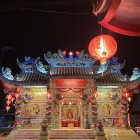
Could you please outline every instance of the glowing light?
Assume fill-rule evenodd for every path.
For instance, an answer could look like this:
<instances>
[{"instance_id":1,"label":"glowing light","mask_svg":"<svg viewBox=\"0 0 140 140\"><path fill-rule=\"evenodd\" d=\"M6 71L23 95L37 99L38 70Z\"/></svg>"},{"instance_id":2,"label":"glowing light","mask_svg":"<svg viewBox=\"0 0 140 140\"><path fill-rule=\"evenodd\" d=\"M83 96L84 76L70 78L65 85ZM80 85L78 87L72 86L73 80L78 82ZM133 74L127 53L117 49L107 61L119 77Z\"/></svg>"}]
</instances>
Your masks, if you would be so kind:
<instances>
[{"instance_id":1,"label":"glowing light","mask_svg":"<svg viewBox=\"0 0 140 140\"><path fill-rule=\"evenodd\" d=\"M98 36L94 38L90 41L88 49L91 56L97 60L101 60L100 61L103 66L105 64L107 59L111 58L116 52L117 50L117 44L114 38L108 35L102 35Z\"/></svg>"},{"instance_id":2,"label":"glowing light","mask_svg":"<svg viewBox=\"0 0 140 140\"><path fill-rule=\"evenodd\" d=\"M12 104L14 102L15 98L13 97L11 98Z\"/></svg>"},{"instance_id":3,"label":"glowing light","mask_svg":"<svg viewBox=\"0 0 140 140\"><path fill-rule=\"evenodd\" d=\"M72 56L73 54L73 52L69 52L69 55Z\"/></svg>"},{"instance_id":4,"label":"glowing light","mask_svg":"<svg viewBox=\"0 0 140 140\"><path fill-rule=\"evenodd\" d=\"M97 93L93 93L92 96L93 98L97 98Z\"/></svg>"},{"instance_id":5,"label":"glowing light","mask_svg":"<svg viewBox=\"0 0 140 140\"><path fill-rule=\"evenodd\" d=\"M5 97L9 100L11 100L12 96L9 94Z\"/></svg>"},{"instance_id":6,"label":"glowing light","mask_svg":"<svg viewBox=\"0 0 140 140\"><path fill-rule=\"evenodd\" d=\"M130 103L132 99L133 98L129 97L127 99L129 102Z\"/></svg>"},{"instance_id":7,"label":"glowing light","mask_svg":"<svg viewBox=\"0 0 140 140\"><path fill-rule=\"evenodd\" d=\"M8 106L10 105L6 106L7 113L10 109L10 106Z\"/></svg>"},{"instance_id":8,"label":"glowing light","mask_svg":"<svg viewBox=\"0 0 140 140\"><path fill-rule=\"evenodd\" d=\"M66 54L68 52L65 50L64 49L63 54Z\"/></svg>"},{"instance_id":9,"label":"glowing light","mask_svg":"<svg viewBox=\"0 0 140 140\"><path fill-rule=\"evenodd\" d=\"M6 100L6 104L9 105L10 105L11 101L10 100Z\"/></svg>"},{"instance_id":10,"label":"glowing light","mask_svg":"<svg viewBox=\"0 0 140 140\"><path fill-rule=\"evenodd\" d=\"M80 52L79 51L75 51L75 53L77 56Z\"/></svg>"},{"instance_id":11,"label":"glowing light","mask_svg":"<svg viewBox=\"0 0 140 140\"><path fill-rule=\"evenodd\" d=\"M100 38L100 45L99 54L101 57L105 57L106 53L105 43L102 35Z\"/></svg>"},{"instance_id":12,"label":"glowing light","mask_svg":"<svg viewBox=\"0 0 140 140\"><path fill-rule=\"evenodd\" d=\"M13 95L16 97L16 100L20 95L18 92Z\"/></svg>"},{"instance_id":13,"label":"glowing light","mask_svg":"<svg viewBox=\"0 0 140 140\"><path fill-rule=\"evenodd\" d=\"M49 94L48 92L47 97L50 98L50 93Z\"/></svg>"},{"instance_id":14,"label":"glowing light","mask_svg":"<svg viewBox=\"0 0 140 140\"><path fill-rule=\"evenodd\" d=\"M125 97L128 97L130 95L127 93L125 93Z\"/></svg>"}]
</instances>

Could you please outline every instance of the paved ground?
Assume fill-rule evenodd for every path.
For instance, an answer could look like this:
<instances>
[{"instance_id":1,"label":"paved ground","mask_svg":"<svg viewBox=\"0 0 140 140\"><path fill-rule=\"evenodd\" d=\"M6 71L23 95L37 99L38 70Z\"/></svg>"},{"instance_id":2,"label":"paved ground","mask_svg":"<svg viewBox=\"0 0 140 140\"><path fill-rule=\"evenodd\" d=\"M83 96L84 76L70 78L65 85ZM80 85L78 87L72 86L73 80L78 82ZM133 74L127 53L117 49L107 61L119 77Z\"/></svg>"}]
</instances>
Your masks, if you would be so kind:
<instances>
[{"instance_id":1,"label":"paved ground","mask_svg":"<svg viewBox=\"0 0 140 140\"><path fill-rule=\"evenodd\" d=\"M5 137L1 137L0 135L0 140L6 140L6 138Z\"/></svg>"},{"instance_id":2,"label":"paved ground","mask_svg":"<svg viewBox=\"0 0 140 140\"><path fill-rule=\"evenodd\" d=\"M105 129L105 132L107 136L108 140L140 140L140 137L137 136L133 130L118 129ZM0 137L0 140L6 140L6 138L4 137Z\"/></svg>"},{"instance_id":3,"label":"paved ground","mask_svg":"<svg viewBox=\"0 0 140 140\"><path fill-rule=\"evenodd\" d=\"M105 129L105 133L107 136L108 140L140 140L140 136L139 138L134 131L130 129L131 130L121 129Z\"/></svg>"}]
</instances>

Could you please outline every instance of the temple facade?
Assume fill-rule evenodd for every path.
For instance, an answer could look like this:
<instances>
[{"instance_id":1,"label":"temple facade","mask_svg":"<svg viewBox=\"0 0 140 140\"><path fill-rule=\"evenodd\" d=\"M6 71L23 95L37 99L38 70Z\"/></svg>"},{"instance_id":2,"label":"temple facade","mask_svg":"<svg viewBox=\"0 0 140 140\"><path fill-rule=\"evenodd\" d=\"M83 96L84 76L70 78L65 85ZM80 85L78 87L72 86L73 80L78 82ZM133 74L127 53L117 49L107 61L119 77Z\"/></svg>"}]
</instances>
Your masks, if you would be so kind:
<instances>
[{"instance_id":1,"label":"temple facade","mask_svg":"<svg viewBox=\"0 0 140 140\"><path fill-rule=\"evenodd\" d=\"M44 54L44 65L39 58L33 59L29 57L25 57L23 62L20 62L17 58L17 63L21 70L21 73L13 76L10 68L3 68L0 77L2 85L3 85L5 94L10 95L16 100L13 103L15 107L15 118L14 129L7 138L10 139L18 139L22 138L35 139L65 139L78 137L80 129L81 134L80 139L85 139L85 134L88 139L95 139L95 131L102 131L102 128L120 128L124 129L130 127L129 110L129 103L139 87L140 83L140 70L134 67L133 74L131 77L122 74L121 70L124 66L126 62L120 63L118 62L118 58L115 57L107 61L106 65L101 65L89 55L84 53L84 51L78 52L74 55L71 51L68 55L60 50L58 50L58 53L54 53L48 52ZM73 130L73 128L78 135L74 134L70 136L66 136L62 134L62 131ZM18 134L19 131L21 135Z\"/></svg>"}]
</instances>

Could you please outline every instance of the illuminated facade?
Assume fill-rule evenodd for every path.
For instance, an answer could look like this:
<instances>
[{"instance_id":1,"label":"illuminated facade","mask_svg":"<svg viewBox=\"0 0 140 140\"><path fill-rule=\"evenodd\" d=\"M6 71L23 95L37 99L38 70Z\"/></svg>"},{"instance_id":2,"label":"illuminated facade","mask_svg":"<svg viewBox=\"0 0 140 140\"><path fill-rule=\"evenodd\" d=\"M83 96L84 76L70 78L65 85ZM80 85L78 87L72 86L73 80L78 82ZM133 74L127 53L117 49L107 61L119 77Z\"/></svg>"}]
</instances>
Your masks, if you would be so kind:
<instances>
[{"instance_id":1,"label":"illuminated facade","mask_svg":"<svg viewBox=\"0 0 140 140\"><path fill-rule=\"evenodd\" d=\"M134 69L133 74L130 78L126 76L122 75L121 70L125 63L119 63L117 58L113 58L107 62L105 66L99 64L90 56L83 51L75 53L74 55L71 51L68 55L60 50L58 50L58 53L54 53L48 52L44 54L44 58L47 63L46 65L41 62L39 58L33 59L29 57L25 57L25 61L21 63L17 58L17 62L21 70L21 73L15 76L13 76L9 68L2 68L2 72L0 76L5 93L13 96L11 97L16 97L16 101L14 101L16 111L15 114L15 125L14 125L17 129L13 130L8 137L10 139L19 139L19 137L31 139L36 138L40 139L40 136L48 137L51 139L57 138L58 139L66 139L60 132L61 130L70 129L74 129L77 134L79 129L83 135L79 136L81 139L86 136L84 134L88 129L88 134L87 138L92 139L96 138L92 130L97 130L99 127L99 121L101 121L103 126L108 128L112 127L125 128L129 128L129 103L131 100L133 90L138 88L140 79L140 70L137 68ZM24 135L21 134L24 130ZM18 133L18 132L20 132L20 137Z\"/></svg>"}]
</instances>

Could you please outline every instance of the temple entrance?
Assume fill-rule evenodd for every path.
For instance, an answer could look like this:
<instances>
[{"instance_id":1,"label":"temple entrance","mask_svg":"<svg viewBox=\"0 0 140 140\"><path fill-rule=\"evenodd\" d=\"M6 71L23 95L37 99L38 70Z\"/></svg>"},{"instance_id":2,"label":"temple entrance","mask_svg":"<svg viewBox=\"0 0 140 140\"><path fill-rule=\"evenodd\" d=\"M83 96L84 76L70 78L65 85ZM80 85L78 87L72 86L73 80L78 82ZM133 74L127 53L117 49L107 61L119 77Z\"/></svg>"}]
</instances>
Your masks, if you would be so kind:
<instances>
[{"instance_id":1,"label":"temple entrance","mask_svg":"<svg viewBox=\"0 0 140 140\"><path fill-rule=\"evenodd\" d=\"M53 124L53 128L67 128L65 129L72 128L85 128L85 126L84 124L86 123L85 119L83 103L85 101L82 99L85 93L86 88L85 88L88 83L88 80L84 79L55 79L51 82L58 88L54 88L53 91L53 93L59 97L58 100L54 101L56 102L55 108L58 107L58 113L56 114L57 111L54 111Z\"/></svg>"},{"instance_id":2,"label":"temple entrance","mask_svg":"<svg viewBox=\"0 0 140 140\"><path fill-rule=\"evenodd\" d=\"M68 127L66 128L73 127L81 127L82 123L81 125L82 115L82 110L81 110L82 108L81 103L79 99L72 100L68 100L64 99L63 101L62 99L61 106L61 122L60 126L63 127Z\"/></svg>"}]
</instances>

